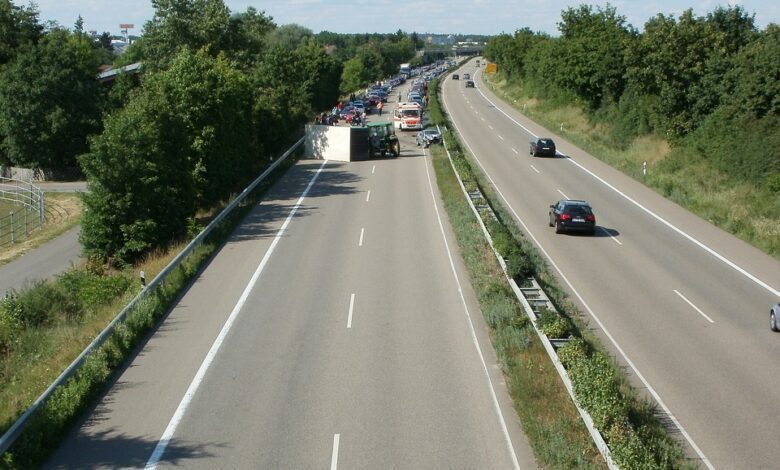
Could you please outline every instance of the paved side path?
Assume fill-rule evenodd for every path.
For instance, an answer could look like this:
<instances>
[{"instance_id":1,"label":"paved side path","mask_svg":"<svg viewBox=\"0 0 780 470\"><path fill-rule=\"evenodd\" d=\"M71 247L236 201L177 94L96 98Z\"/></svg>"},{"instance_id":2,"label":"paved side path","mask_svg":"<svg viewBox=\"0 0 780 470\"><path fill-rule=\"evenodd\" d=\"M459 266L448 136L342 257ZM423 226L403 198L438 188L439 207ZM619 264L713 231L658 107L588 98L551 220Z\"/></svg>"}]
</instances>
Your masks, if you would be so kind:
<instances>
[{"instance_id":1,"label":"paved side path","mask_svg":"<svg viewBox=\"0 0 780 470\"><path fill-rule=\"evenodd\" d=\"M37 279L52 279L58 274L68 269L71 265L80 263L81 247L78 240L80 227L76 227L34 250L1 267L0 268L0 295L4 295L11 289L19 290L24 284Z\"/></svg>"},{"instance_id":2,"label":"paved side path","mask_svg":"<svg viewBox=\"0 0 780 470\"><path fill-rule=\"evenodd\" d=\"M74 264L79 264L82 260L80 256L81 248L78 240L79 226L71 230L0 268L0 296L4 295L10 290L19 290L27 283L39 279L52 279L58 274L68 269ZM40 187L46 192L82 192L87 190L86 182L36 182L35 184Z\"/></svg>"}]
</instances>

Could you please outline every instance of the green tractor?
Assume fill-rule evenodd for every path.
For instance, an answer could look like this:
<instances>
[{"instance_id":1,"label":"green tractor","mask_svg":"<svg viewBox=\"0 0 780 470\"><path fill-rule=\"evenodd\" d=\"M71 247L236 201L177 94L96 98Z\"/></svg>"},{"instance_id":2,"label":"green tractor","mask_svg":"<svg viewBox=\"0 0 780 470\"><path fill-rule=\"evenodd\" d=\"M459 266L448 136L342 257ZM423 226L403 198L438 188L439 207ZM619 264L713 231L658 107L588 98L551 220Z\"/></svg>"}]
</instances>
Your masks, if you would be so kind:
<instances>
[{"instance_id":1,"label":"green tractor","mask_svg":"<svg viewBox=\"0 0 780 470\"><path fill-rule=\"evenodd\" d=\"M377 156L386 157L388 154L394 157L400 156L400 144L398 138L395 134L392 122L375 122L367 124L369 139L369 157L373 158Z\"/></svg>"}]
</instances>

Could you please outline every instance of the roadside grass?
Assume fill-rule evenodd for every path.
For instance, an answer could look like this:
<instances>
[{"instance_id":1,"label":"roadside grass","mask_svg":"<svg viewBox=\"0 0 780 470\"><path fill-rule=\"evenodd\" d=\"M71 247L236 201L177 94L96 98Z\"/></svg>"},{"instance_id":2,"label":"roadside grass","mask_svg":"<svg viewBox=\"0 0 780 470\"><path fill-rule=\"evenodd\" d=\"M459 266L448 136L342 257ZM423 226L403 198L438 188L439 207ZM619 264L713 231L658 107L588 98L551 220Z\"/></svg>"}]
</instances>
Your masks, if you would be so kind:
<instances>
[{"instance_id":1,"label":"roadside grass","mask_svg":"<svg viewBox=\"0 0 780 470\"><path fill-rule=\"evenodd\" d=\"M468 270L484 316L491 329L491 338L507 382L508 388L523 429L530 441L538 461L544 468L561 469L607 468L583 424L578 413L560 380L533 328L507 284L503 273L473 214L466 201L442 147L437 145L430 147L439 189L452 227L456 235L462 256Z\"/></svg>"},{"instance_id":2,"label":"roadside grass","mask_svg":"<svg viewBox=\"0 0 780 470\"><path fill-rule=\"evenodd\" d=\"M673 152L667 141L655 135L646 135L615 145L610 126L604 123L594 123L579 106L562 98L546 99L535 97L519 83L508 82L499 75L491 77L485 74L485 81L497 95L526 115L600 159L713 224L780 260L780 199L767 188L733 180L690 151ZM644 176L642 168L646 160L648 173Z\"/></svg>"},{"instance_id":3,"label":"roadside grass","mask_svg":"<svg viewBox=\"0 0 780 470\"><path fill-rule=\"evenodd\" d=\"M28 407L84 349L141 289L138 273L144 271L147 282L164 269L190 240L183 240L150 254L134 266L122 271L115 271L90 261L63 274L53 281L39 281L0 301L0 432L5 432ZM78 417L99 395L117 369L130 358L140 341L151 332L194 277L266 192L298 159L293 155L260 184L248 198L217 226L204 243L198 248L157 288L136 306L107 342L91 354L76 374L57 390L34 416L16 442L0 459L0 468L37 468L43 463ZM231 201L226 201L216 206L199 212L191 223L190 235L197 233ZM75 293L76 301L69 303L67 293ZM73 279L84 279L82 284L74 285Z\"/></svg>"},{"instance_id":4,"label":"roadside grass","mask_svg":"<svg viewBox=\"0 0 780 470\"><path fill-rule=\"evenodd\" d=\"M82 210L82 203L79 193L58 192L56 193L46 193L46 221L41 228L31 231L28 237L21 239L15 243L0 249L0 266L4 265L37 248L77 226L80 222ZM5 206L9 201L0 201L0 213L4 214L8 212Z\"/></svg>"}]
</instances>

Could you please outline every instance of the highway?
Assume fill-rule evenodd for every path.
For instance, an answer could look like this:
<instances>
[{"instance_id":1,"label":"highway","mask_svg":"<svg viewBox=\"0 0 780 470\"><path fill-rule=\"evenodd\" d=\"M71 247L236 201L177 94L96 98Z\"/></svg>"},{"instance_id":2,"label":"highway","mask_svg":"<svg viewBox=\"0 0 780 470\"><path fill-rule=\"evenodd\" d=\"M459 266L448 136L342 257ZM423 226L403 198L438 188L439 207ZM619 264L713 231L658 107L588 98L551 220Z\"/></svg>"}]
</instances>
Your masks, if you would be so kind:
<instances>
[{"instance_id":1,"label":"highway","mask_svg":"<svg viewBox=\"0 0 780 470\"><path fill-rule=\"evenodd\" d=\"M544 253L553 270L598 334L641 392L657 401L661 414L668 417L675 434L686 444L689 455L704 468L741 469L777 468L777 439L780 434L780 335L770 332L767 311L780 297L780 263L671 202L533 122L496 97L484 83L481 71L472 60L460 68L461 80L446 79L443 84L443 103L458 131L522 229ZM586 199L593 206L599 227L596 236L556 234L548 224L548 207L561 198ZM555 158L536 158L529 156L529 142L535 136L554 138L560 154ZM465 88L462 73L473 74L477 88Z\"/></svg>"},{"instance_id":2,"label":"highway","mask_svg":"<svg viewBox=\"0 0 780 470\"><path fill-rule=\"evenodd\" d=\"M354 469L381 468L416 469L537 468L512 407L476 301L440 201L429 156L415 147L412 132L403 134L401 158L348 163L301 160L268 193L192 283L186 293L47 463L46 468L181 468Z\"/></svg>"}]
</instances>

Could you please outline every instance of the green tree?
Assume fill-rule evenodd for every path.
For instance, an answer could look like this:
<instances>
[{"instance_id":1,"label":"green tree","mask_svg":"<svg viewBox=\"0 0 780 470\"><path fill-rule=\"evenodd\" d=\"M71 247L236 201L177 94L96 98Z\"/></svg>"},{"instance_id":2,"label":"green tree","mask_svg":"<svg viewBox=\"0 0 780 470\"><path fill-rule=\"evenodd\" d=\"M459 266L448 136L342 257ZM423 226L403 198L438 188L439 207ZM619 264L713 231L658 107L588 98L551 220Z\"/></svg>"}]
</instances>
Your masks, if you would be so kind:
<instances>
[{"instance_id":1,"label":"green tree","mask_svg":"<svg viewBox=\"0 0 780 470\"><path fill-rule=\"evenodd\" d=\"M152 0L152 4L155 9L154 17L144 25L144 34L143 49L145 66L153 69L166 68L182 48L194 51L204 48L213 56L226 49L230 42L230 12L222 0Z\"/></svg>"},{"instance_id":2,"label":"green tree","mask_svg":"<svg viewBox=\"0 0 780 470\"><path fill-rule=\"evenodd\" d=\"M195 211L195 190L185 148L187 143L179 118L161 94L145 92L135 95L124 108L107 117L103 133L92 138L90 151L79 158L91 190L84 194L85 211L82 218L80 239L86 254L104 259L111 258L120 264L131 262L152 248L166 245L173 239L184 234L186 229L186 219Z\"/></svg>"},{"instance_id":3,"label":"green tree","mask_svg":"<svg viewBox=\"0 0 780 470\"><path fill-rule=\"evenodd\" d=\"M377 45L373 43L369 43L359 47L355 56L344 64L341 82L341 89L342 93L349 93L355 91L369 83L382 78L384 75L383 71L384 59Z\"/></svg>"},{"instance_id":4,"label":"green tree","mask_svg":"<svg viewBox=\"0 0 780 470\"><path fill-rule=\"evenodd\" d=\"M43 34L43 28L39 23L39 13L34 3L26 7L15 6L10 0L0 0L0 66L9 62L21 51L37 43Z\"/></svg>"},{"instance_id":5,"label":"green tree","mask_svg":"<svg viewBox=\"0 0 780 470\"><path fill-rule=\"evenodd\" d=\"M230 41L228 48L230 56L238 66L246 70L253 67L261 58L266 49L268 41L267 36L276 26L273 22L272 18L263 12L258 12L254 7L248 7L246 12L232 15L230 19L230 31L228 36Z\"/></svg>"},{"instance_id":6,"label":"green tree","mask_svg":"<svg viewBox=\"0 0 780 470\"><path fill-rule=\"evenodd\" d=\"M626 73L630 86L639 95L656 95L659 99L654 114L655 128L672 138L682 137L696 127L696 116L695 105L699 97L693 91L706 71L707 63L718 44L716 34L704 18L694 16L690 9L682 14L677 21L671 16L658 15L646 22L644 32L628 51L629 66Z\"/></svg>"},{"instance_id":7,"label":"green tree","mask_svg":"<svg viewBox=\"0 0 780 470\"><path fill-rule=\"evenodd\" d=\"M55 169L76 166L76 156L87 150L87 136L99 131L102 95L95 77L98 65L90 41L85 35L71 33L60 28L47 33L38 44L19 54L15 60L4 68L0 77L0 134L6 135L4 148L11 162L19 166L51 168Z\"/></svg>"},{"instance_id":8,"label":"green tree","mask_svg":"<svg viewBox=\"0 0 780 470\"><path fill-rule=\"evenodd\" d=\"M302 61L299 53L293 52L279 46L274 46L269 48L265 56L252 73L251 80L255 91L254 110L254 120L258 135L258 141L263 142L265 151L273 151L288 143L292 136L301 134L303 125L312 113L312 92L306 70L306 66Z\"/></svg>"},{"instance_id":9,"label":"green tree","mask_svg":"<svg viewBox=\"0 0 780 470\"><path fill-rule=\"evenodd\" d=\"M308 38L313 37L313 33L310 29L297 24L287 24L278 27L270 32L267 39L270 45L277 46L290 50L295 50L304 41Z\"/></svg>"},{"instance_id":10,"label":"green tree","mask_svg":"<svg viewBox=\"0 0 780 470\"><path fill-rule=\"evenodd\" d=\"M253 96L252 89L245 75L231 66L223 55L213 59L204 49L194 53L184 49L174 60L168 70L150 77L144 86L149 92L162 95L178 122L188 146L179 150L187 155L197 198L196 205L202 206L214 203L228 195L249 172L254 148L253 134L251 125Z\"/></svg>"},{"instance_id":11,"label":"green tree","mask_svg":"<svg viewBox=\"0 0 780 470\"><path fill-rule=\"evenodd\" d=\"M562 12L562 20L558 25L561 32L562 52L557 80L563 87L573 91L594 109L599 108L604 100L616 102L622 93L625 86L624 76L626 69L624 58L630 42L636 34L630 27L626 26L625 17L618 15L615 8L608 4L605 8L582 5L577 8L568 8Z\"/></svg>"}]
</instances>

